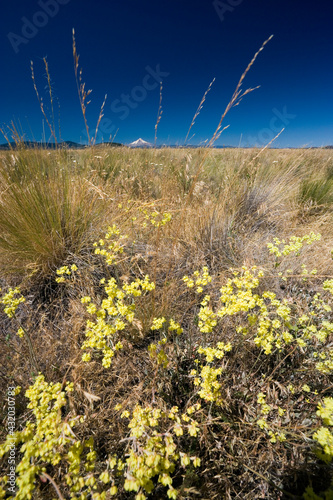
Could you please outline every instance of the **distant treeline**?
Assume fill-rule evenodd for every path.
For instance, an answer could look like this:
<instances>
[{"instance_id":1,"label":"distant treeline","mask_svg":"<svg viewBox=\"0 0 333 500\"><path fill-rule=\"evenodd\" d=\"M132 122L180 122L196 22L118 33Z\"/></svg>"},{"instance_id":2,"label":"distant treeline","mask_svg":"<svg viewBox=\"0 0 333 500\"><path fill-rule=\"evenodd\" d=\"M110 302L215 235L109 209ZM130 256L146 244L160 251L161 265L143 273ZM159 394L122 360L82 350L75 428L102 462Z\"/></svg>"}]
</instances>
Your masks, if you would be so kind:
<instances>
[{"instance_id":1,"label":"distant treeline","mask_svg":"<svg viewBox=\"0 0 333 500\"><path fill-rule=\"evenodd\" d=\"M0 144L0 150L8 150L20 148L24 148L33 149L37 148L46 149L57 149L61 148L70 149L80 149L85 148L90 146L80 144L72 141L64 141L58 144L33 141L21 141L17 143L15 142ZM107 145L117 147L122 146L122 143L108 142L104 142L106 143L96 144L96 146L103 146Z\"/></svg>"}]
</instances>

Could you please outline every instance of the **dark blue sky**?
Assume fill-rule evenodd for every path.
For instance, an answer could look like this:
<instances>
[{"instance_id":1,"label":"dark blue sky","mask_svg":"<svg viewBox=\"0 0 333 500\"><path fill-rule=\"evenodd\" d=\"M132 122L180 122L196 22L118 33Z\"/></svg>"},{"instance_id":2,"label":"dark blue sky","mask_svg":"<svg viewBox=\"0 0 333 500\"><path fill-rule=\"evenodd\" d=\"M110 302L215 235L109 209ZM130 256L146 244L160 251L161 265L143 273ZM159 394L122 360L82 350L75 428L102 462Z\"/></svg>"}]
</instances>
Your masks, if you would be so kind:
<instances>
[{"instance_id":1,"label":"dark blue sky","mask_svg":"<svg viewBox=\"0 0 333 500\"><path fill-rule=\"evenodd\" d=\"M108 96L98 137L105 141L119 129L115 140L126 144L140 137L153 143L159 102L159 80L163 81L162 117L157 131L158 143L183 144L189 125L202 97L210 82L216 80L190 134L195 134L190 143L197 144L211 137L243 71L264 40L273 34L273 38L261 53L244 82L244 88L260 85L259 89L245 97L241 104L230 111L224 123L231 126L221 135L217 145L264 145L284 127L284 131L274 144L281 147L317 146L333 144L333 7L332 1L282 0L65 0L7 0L2 2L0 24L2 65L0 84L0 124L20 123L27 139L42 140L43 119L31 80L30 59L34 62L36 82L47 107L48 103L43 57L47 57L53 84L54 95L60 102L61 139L85 142L86 138L74 75L72 48L72 27L76 33L76 42L86 88L93 90L87 116L91 131L95 126L104 94ZM49 134L45 123L46 140Z\"/></svg>"}]
</instances>

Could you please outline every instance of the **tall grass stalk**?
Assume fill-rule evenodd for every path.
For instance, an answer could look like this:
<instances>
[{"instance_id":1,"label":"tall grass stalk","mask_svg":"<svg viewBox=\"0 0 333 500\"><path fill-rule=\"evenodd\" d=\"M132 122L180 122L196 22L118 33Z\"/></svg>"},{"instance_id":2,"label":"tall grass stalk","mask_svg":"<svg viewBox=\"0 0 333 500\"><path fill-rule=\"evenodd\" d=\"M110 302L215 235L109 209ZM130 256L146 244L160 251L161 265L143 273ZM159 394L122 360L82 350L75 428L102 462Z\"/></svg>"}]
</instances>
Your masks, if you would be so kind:
<instances>
[{"instance_id":1,"label":"tall grass stalk","mask_svg":"<svg viewBox=\"0 0 333 500\"><path fill-rule=\"evenodd\" d=\"M160 83L160 87L159 100L159 104L157 116L157 120L155 126L154 147L155 146L156 148L157 132L158 126L160 122L162 115L163 112L162 107L162 94L163 86L161 81Z\"/></svg>"},{"instance_id":2,"label":"tall grass stalk","mask_svg":"<svg viewBox=\"0 0 333 500\"><path fill-rule=\"evenodd\" d=\"M203 105L209 92L210 91L212 86L215 81L215 77L210 84L205 92L193 117L184 142L184 146L186 146L189 134L191 130L195 123L196 118L198 117L203 107ZM192 135L191 139L193 137Z\"/></svg>"},{"instance_id":3,"label":"tall grass stalk","mask_svg":"<svg viewBox=\"0 0 333 500\"><path fill-rule=\"evenodd\" d=\"M54 115L53 104L53 99L50 76L47 61L45 57L43 60L45 67L48 82L51 110L52 111L51 122L47 115L44 106L43 98L40 95L37 87L34 70L33 61L31 61L31 73L34 87L39 104L40 108L45 119L51 134L54 140L55 144L57 144L57 139L55 129Z\"/></svg>"},{"instance_id":4,"label":"tall grass stalk","mask_svg":"<svg viewBox=\"0 0 333 500\"><path fill-rule=\"evenodd\" d=\"M105 95L103 102L101 106L95 129L95 133L94 138L90 136L89 128L86 115L86 110L91 101L87 101L87 99L93 90L85 90L85 83L82 78L82 68L79 68L79 55L77 52L75 36L75 32L73 28L72 35L72 45L74 65L74 69L75 77L81 109L84 121L87 136L88 140L88 144L91 146L95 145L97 137L98 130L101 120L104 115L103 113L107 95Z\"/></svg>"}]
</instances>

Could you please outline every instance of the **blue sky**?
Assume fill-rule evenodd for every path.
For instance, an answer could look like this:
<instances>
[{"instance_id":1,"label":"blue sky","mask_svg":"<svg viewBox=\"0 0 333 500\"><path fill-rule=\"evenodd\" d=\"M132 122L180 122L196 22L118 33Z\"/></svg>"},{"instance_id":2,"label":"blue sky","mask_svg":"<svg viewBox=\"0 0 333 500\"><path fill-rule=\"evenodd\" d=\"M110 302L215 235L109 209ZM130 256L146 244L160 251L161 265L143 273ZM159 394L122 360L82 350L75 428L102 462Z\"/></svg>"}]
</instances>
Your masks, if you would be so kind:
<instances>
[{"instance_id":1,"label":"blue sky","mask_svg":"<svg viewBox=\"0 0 333 500\"><path fill-rule=\"evenodd\" d=\"M227 116L223 125L230 125L218 140L218 145L265 145L284 127L284 131L273 144L280 147L322 146L333 143L333 57L333 4L327 1L316 2L304 0L153 0L7 0L2 2L0 25L2 68L0 83L0 125L9 124L13 119L30 140L41 140L43 136L43 119L31 80L30 61L33 60L37 86L47 109L49 105L43 59L47 56L57 111L60 105L61 139L85 143L87 139L75 82L72 51L72 28L76 33L76 42L86 88L92 89L87 114L90 129L93 134L104 95L108 95L97 141L106 141L117 132L116 141L128 143L140 137L152 143L159 102L159 80L163 83L162 98L163 113L157 131L157 143L183 144L192 118L209 83L216 78L211 90L190 134L192 144L202 143L211 137L243 71L264 40L273 34L273 38L261 53L244 82L244 88L260 85L259 89L248 95ZM50 139L47 126L44 120L45 138Z\"/></svg>"}]
</instances>

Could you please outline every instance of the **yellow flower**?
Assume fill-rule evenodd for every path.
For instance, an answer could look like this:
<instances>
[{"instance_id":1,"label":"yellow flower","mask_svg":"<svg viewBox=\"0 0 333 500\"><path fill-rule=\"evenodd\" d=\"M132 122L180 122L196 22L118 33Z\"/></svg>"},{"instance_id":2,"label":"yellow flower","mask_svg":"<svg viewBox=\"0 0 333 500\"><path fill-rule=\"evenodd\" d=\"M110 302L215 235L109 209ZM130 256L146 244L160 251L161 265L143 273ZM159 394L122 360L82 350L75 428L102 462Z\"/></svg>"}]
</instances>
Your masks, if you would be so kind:
<instances>
[{"instance_id":1,"label":"yellow flower","mask_svg":"<svg viewBox=\"0 0 333 500\"><path fill-rule=\"evenodd\" d=\"M164 317L160 317L162 318L154 318L153 321L151 328L151 330L156 330L161 329L166 320Z\"/></svg>"},{"instance_id":2,"label":"yellow flower","mask_svg":"<svg viewBox=\"0 0 333 500\"><path fill-rule=\"evenodd\" d=\"M25 333L22 327L20 327L17 332L17 335L21 338L23 337Z\"/></svg>"},{"instance_id":3,"label":"yellow flower","mask_svg":"<svg viewBox=\"0 0 333 500\"><path fill-rule=\"evenodd\" d=\"M112 486L109 491L109 492L111 496L115 496L117 494L118 490L117 486Z\"/></svg>"}]
</instances>

